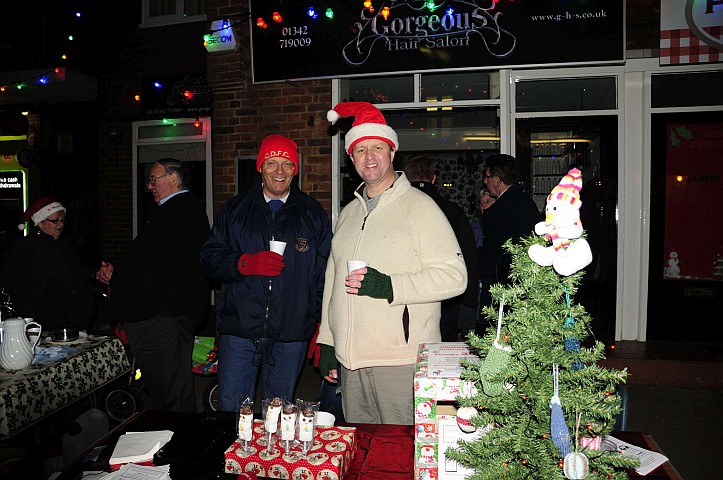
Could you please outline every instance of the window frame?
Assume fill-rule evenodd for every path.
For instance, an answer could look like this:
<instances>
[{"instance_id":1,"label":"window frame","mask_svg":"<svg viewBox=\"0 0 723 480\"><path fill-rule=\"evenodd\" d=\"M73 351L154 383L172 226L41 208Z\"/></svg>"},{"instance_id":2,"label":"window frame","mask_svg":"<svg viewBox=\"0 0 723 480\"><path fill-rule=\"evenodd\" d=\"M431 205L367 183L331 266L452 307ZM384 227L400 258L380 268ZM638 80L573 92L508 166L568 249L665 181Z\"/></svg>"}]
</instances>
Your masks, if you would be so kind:
<instances>
[{"instance_id":1,"label":"window frame","mask_svg":"<svg viewBox=\"0 0 723 480\"><path fill-rule=\"evenodd\" d=\"M163 26L203 21L207 20L207 14L190 16L187 17L183 15L185 0L175 0L176 7L174 14L170 15L156 16L152 17L149 15L151 3L155 0L142 0L141 22L140 27L143 28Z\"/></svg>"}]
</instances>

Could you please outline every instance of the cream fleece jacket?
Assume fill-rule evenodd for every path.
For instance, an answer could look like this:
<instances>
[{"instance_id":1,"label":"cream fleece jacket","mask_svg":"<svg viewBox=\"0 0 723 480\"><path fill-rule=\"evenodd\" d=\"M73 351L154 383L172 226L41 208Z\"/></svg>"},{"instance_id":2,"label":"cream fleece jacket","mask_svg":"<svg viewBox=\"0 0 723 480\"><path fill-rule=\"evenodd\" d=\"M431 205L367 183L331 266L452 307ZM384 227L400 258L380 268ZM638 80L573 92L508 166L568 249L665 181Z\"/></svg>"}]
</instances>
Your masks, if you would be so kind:
<instances>
[{"instance_id":1,"label":"cream fleece jacket","mask_svg":"<svg viewBox=\"0 0 723 480\"><path fill-rule=\"evenodd\" d=\"M395 366L415 364L419 342L440 342L440 301L464 293L467 283L465 262L452 228L432 198L412 187L403 172L391 187L382 194L376 207L369 214L362 195L363 185L355 192L356 199L346 206L340 214L332 241L332 249L326 270L321 323L317 343L333 346L338 360L345 367L350 370L374 366ZM391 304L386 300L346 293L347 260L364 260L370 266L391 277L394 298ZM409 317L409 339L405 339L403 324L406 309Z\"/></svg>"}]
</instances>

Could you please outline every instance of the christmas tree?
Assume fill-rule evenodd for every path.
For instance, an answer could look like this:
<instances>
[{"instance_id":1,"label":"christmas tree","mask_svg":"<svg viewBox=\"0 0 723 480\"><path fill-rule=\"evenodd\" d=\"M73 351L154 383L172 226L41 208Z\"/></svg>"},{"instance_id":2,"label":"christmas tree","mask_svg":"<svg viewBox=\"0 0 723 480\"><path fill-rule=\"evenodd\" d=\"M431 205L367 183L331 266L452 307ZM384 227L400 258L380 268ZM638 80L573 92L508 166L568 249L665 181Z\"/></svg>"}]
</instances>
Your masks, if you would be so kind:
<instances>
[{"instance_id":1,"label":"christmas tree","mask_svg":"<svg viewBox=\"0 0 723 480\"><path fill-rule=\"evenodd\" d=\"M583 272L579 272L566 276L561 275L551 266L541 266L530 258L527 251L534 245L545 245L543 237L531 235L518 244L506 243L504 248L513 255L509 286L494 285L491 290L494 305L482 310L486 317L502 321L489 329L483 337L471 333L467 340L483 360L475 363L465 362L462 378L473 381L477 392L471 397L457 398L461 407L473 407L476 414L470 419L473 426L488 433L475 440L461 443L446 456L476 471L469 479L561 479L568 478L613 479L627 478L626 468L638 467L637 459L599 449L601 437L612 432L616 416L621 410L621 400L615 388L626 380L627 372L599 367L596 362L604 357L604 345L596 341L588 346L590 318L582 306L573 302ZM581 461L587 464L587 475L564 473L565 456L569 453L567 470L577 468L571 462Z\"/></svg>"}]
</instances>

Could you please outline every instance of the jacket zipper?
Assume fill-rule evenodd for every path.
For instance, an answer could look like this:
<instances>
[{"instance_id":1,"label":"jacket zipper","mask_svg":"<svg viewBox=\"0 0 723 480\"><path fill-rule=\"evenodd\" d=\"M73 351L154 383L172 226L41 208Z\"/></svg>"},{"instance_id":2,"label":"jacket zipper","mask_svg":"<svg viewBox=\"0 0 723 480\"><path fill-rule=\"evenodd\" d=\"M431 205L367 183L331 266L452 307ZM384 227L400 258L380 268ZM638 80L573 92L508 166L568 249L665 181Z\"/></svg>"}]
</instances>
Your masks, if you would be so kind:
<instances>
[{"instance_id":1,"label":"jacket zipper","mask_svg":"<svg viewBox=\"0 0 723 480\"><path fill-rule=\"evenodd\" d=\"M265 313L265 318L262 335L262 338L267 338L268 325L269 321L270 310L270 306L272 299L272 279L271 276L268 280L268 290L266 306ZM271 212L271 240L275 240L276 223L275 222L275 213Z\"/></svg>"}]
</instances>

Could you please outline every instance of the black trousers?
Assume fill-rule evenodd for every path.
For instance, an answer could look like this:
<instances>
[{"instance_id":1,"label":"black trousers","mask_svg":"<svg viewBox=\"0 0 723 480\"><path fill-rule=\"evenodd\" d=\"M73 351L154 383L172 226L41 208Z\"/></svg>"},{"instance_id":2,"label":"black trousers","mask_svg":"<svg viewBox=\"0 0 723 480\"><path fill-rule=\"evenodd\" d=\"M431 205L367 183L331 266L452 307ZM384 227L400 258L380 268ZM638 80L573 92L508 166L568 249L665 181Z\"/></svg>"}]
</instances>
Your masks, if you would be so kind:
<instances>
[{"instance_id":1,"label":"black trousers","mask_svg":"<svg viewBox=\"0 0 723 480\"><path fill-rule=\"evenodd\" d=\"M459 332L458 318L459 310L460 306L458 302L453 304L442 304L441 311L440 326L441 338L442 342L454 342L458 341L458 330Z\"/></svg>"},{"instance_id":2,"label":"black trousers","mask_svg":"<svg viewBox=\"0 0 723 480\"><path fill-rule=\"evenodd\" d=\"M136 365L141 371L141 378L153 402L152 409L164 411L197 412L193 376L191 369L194 341L195 323L186 317L173 317L157 316L140 322L124 324L130 347L136 361Z\"/></svg>"}]
</instances>

